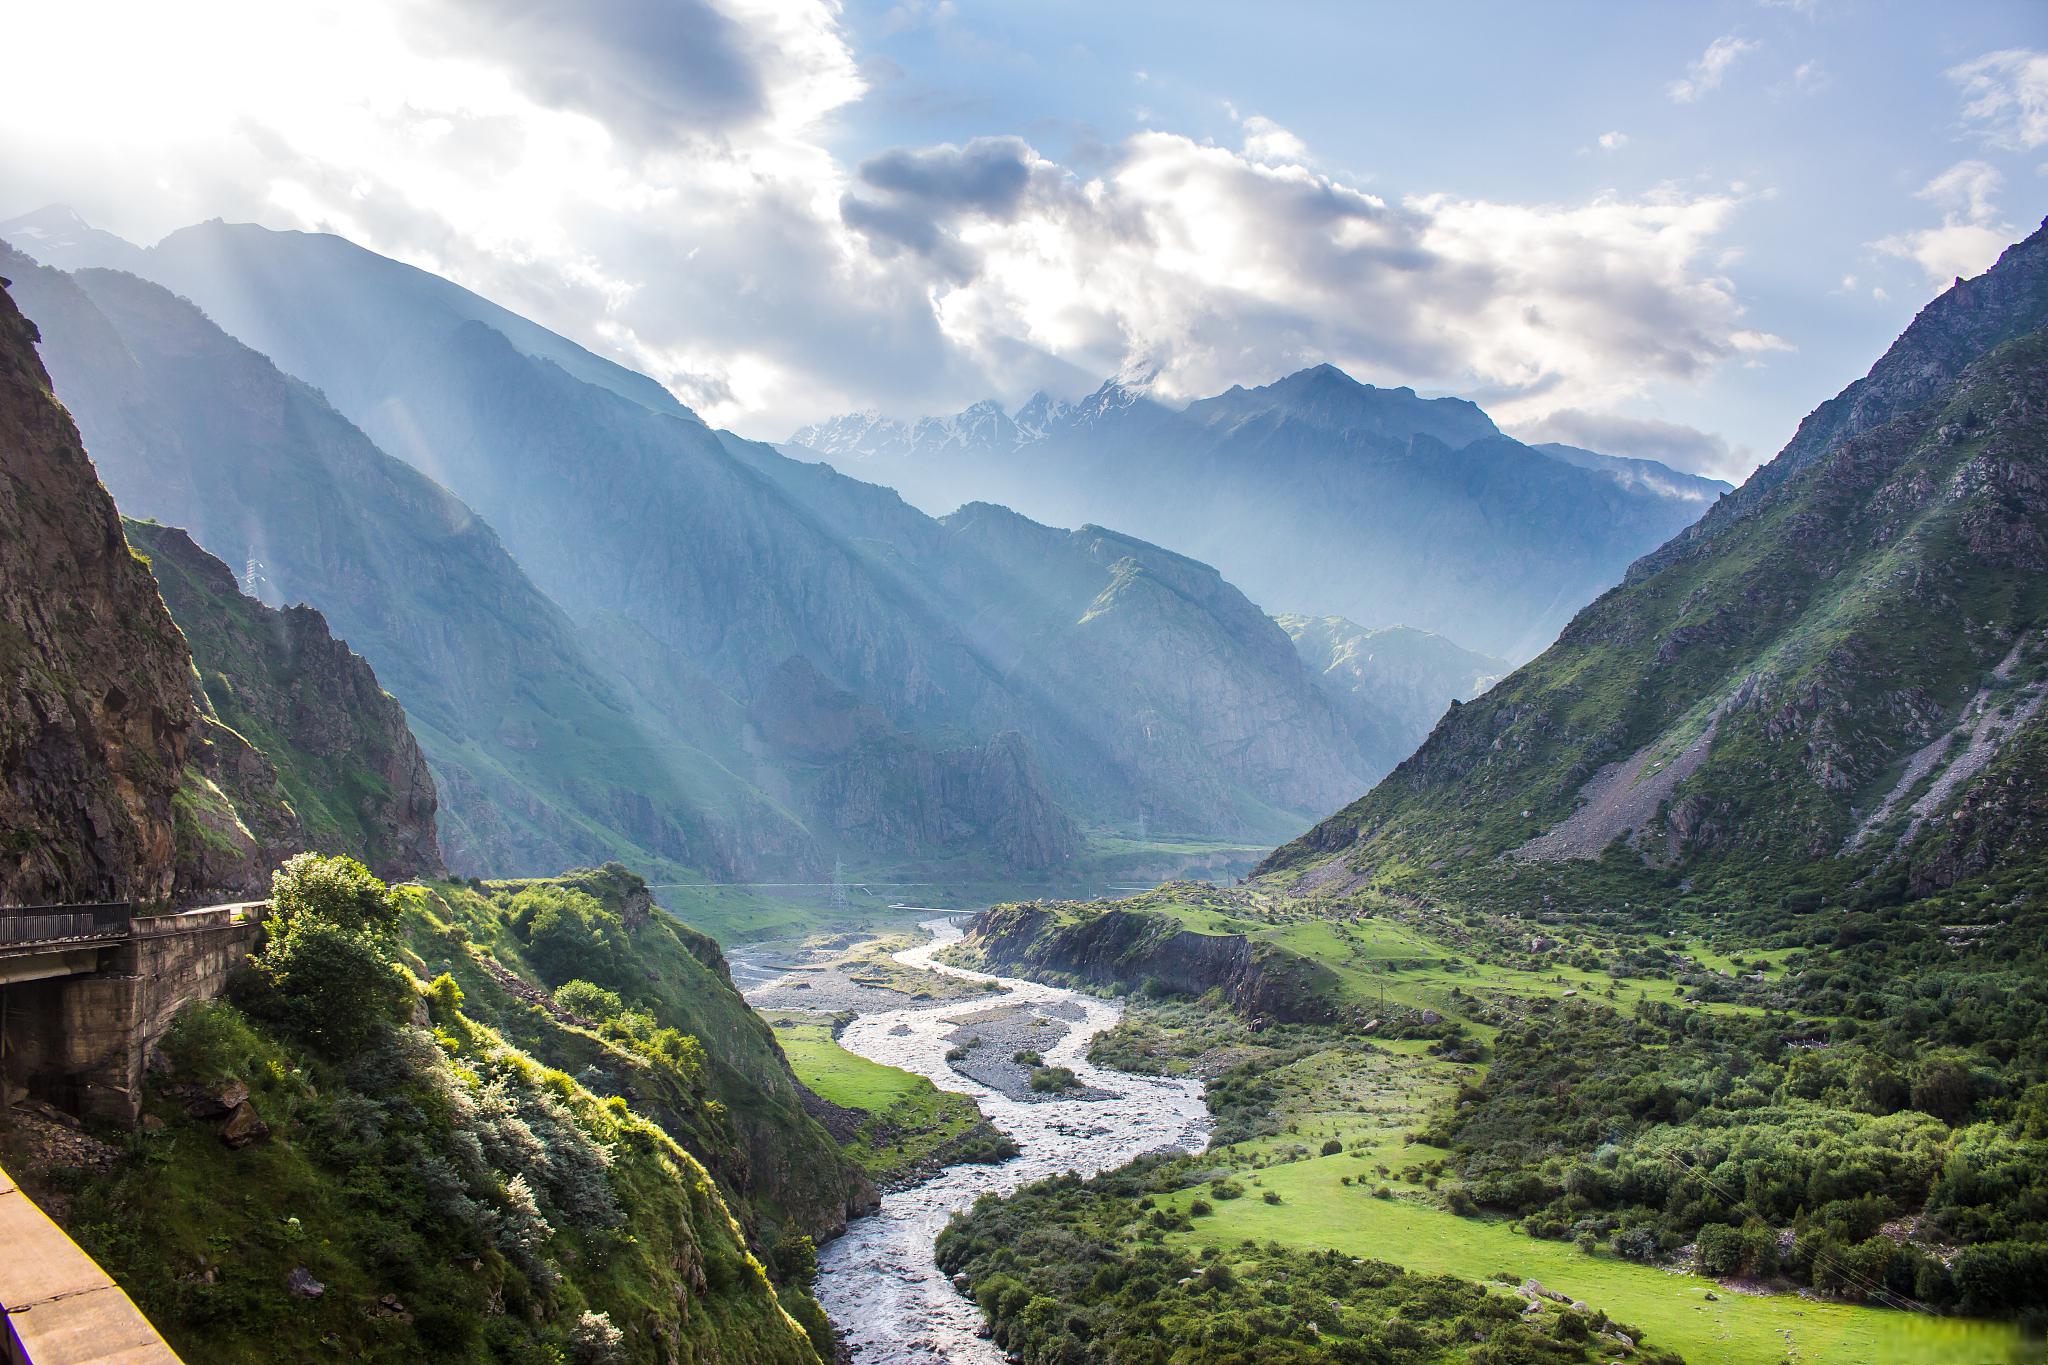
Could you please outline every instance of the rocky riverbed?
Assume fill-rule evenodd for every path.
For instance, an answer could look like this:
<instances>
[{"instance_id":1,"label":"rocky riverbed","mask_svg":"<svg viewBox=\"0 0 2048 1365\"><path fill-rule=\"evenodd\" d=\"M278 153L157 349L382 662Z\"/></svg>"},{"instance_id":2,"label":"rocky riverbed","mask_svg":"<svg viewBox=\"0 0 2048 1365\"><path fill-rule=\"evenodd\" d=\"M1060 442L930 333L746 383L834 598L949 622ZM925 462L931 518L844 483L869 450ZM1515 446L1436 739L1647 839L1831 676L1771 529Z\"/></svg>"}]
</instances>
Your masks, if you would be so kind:
<instances>
[{"instance_id":1,"label":"rocky riverbed","mask_svg":"<svg viewBox=\"0 0 2048 1365\"><path fill-rule=\"evenodd\" d=\"M1085 1058L1091 1040L1121 1017L1118 1004L1055 986L989 975L934 961L933 953L962 937L953 918L926 920L927 943L893 954L897 963L967 983L993 983L1001 994L903 1005L900 993L883 1009L812 979L809 990L791 992L789 974L773 975L774 950L744 950L750 1002L778 1008L812 1008L812 990L836 1008L862 1011L840 1034L840 1044L858 1055L926 1077L942 1088L971 1095L989 1119L1018 1143L1021 1155L997 1166L952 1166L923 1183L887 1194L877 1213L853 1222L844 1235L821 1249L817 1294L860 1365L1000 1365L1004 1354L984 1337L980 1310L954 1290L934 1262L933 1243L950 1218L986 1193L1006 1193L1032 1181L1073 1170L1087 1176L1160 1149L1197 1150L1206 1143L1209 1120L1197 1082L1138 1076L1095 1066ZM1028 1046L1045 1066L1071 1068L1079 1086L1053 1095L1029 1089L1031 1068L1010 1059ZM991 1060L950 1062L947 1052L978 1032Z\"/></svg>"}]
</instances>

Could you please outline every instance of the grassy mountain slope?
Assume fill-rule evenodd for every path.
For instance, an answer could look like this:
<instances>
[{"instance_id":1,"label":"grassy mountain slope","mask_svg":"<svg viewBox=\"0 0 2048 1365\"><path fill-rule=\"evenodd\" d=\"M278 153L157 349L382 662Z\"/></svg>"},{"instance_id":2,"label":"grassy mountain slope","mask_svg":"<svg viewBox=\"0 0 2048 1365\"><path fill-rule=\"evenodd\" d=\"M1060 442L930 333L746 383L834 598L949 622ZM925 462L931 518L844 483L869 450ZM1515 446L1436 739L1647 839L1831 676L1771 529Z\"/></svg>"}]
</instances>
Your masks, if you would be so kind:
<instances>
[{"instance_id":1,"label":"grassy mountain slope","mask_svg":"<svg viewBox=\"0 0 2048 1365\"><path fill-rule=\"evenodd\" d=\"M442 874L435 824L436 796L431 775L398 703L381 690L367 664L331 636L320 613L304 605L277 611L241 593L231 572L177 528L124 520L128 541L146 558L166 604L192 652L206 700L219 720L244 737L271 762L310 845L355 855L384 877Z\"/></svg>"},{"instance_id":2,"label":"grassy mountain slope","mask_svg":"<svg viewBox=\"0 0 2048 1365\"><path fill-rule=\"evenodd\" d=\"M783 1151L821 1185L838 1180L831 1207L810 1207L791 1186L739 1190L732 1170L747 1163L748 1119L719 1106L743 1074L756 1112L779 1106L800 1126L787 1067L757 1020L749 1043L718 1031L748 1013L725 980L696 959L705 946L651 910L631 928L590 908L645 897L638 880L610 869L479 893L459 883L398 888L399 933L379 940L366 975L350 975L353 957L329 956L317 985L259 961L224 1001L188 1010L165 1040L141 1135L99 1167L44 1176L69 1228L111 1271L187 1358L249 1363L340 1354L371 1361L813 1361L831 1354L829 1329L797 1272L778 1286L762 1263L805 1221L842 1215L848 1187L836 1149L816 1128L786 1127ZM638 1010L588 1022L567 1016L515 954L495 951L499 902L539 898L556 912L527 945L538 959L611 961L631 937ZM261 1132L221 1113L244 1099Z\"/></svg>"},{"instance_id":3,"label":"grassy mountain slope","mask_svg":"<svg viewBox=\"0 0 2048 1365\"><path fill-rule=\"evenodd\" d=\"M1622 860L1765 889L1863 879L1917 893L1981 873L2038 848L2040 820L2014 801L2017 777L2037 761L2048 652L2048 479L2044 479L2048 385L2048 236L2036 233L1979 280L1959 284L1930 307L1866 379L1811 417L1798 438L1741 493L1579 615L1554 647L1473 703L1454 709L1416 755L1371 793L1267 860L1265 873L1321 888L1395 881L1509 855L1540 865L1598 858L1621 840Z\"/></svg>"},{"instance_id":4,"label":"grassy mountain slope","mask_svg":"<svg viewBox=\"0 0 2048 1365\"><path fill-rule=\"evenodd\" d=\"M407 926L410 948L434 973L449 972L462 985L471 1012L489 1020L521 1045L584 1077L586 1083L606 1095L623 1094L706 1163L762 1248L791 1232L825 1239L870 1197L860 1176L844 1163L829 1135L812 1120L772 1030L737 995L717 944L655 906L645 882L617 865L545 879L436 885ZM699 1040L706 1055L695 1089L665 1083L659 1068L634 1062L634 1011ZM577 990L560 991L572 981L587 982L618 1001L565 1005L533 988L576 1001Z\"/></svg>"}]
</instances>

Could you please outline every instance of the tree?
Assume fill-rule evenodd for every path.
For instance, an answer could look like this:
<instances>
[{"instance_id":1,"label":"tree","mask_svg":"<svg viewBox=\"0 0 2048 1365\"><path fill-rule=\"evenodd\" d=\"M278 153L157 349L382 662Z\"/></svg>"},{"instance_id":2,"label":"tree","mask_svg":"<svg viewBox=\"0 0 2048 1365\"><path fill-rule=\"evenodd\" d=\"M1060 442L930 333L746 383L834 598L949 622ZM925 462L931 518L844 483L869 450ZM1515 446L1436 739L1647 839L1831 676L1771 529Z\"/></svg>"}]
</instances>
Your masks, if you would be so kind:
<instances>
[{"instance_id":1,"label":"tree","mask_svg":"<svg viewBox=\"0 0 2048 1365\"><path fill-rule=\"evenodd\" d=\"M273 911L263 948L251 958L252 980L242 994L251 1011L271 1017L333 1057L344 1058L359 1052L387 1025L403 1017L413 995L388 958L386 936L398 918L398 907L384 884L355 859L307 853L290 858L273 877Z\"/></svg>"}]
</instances>

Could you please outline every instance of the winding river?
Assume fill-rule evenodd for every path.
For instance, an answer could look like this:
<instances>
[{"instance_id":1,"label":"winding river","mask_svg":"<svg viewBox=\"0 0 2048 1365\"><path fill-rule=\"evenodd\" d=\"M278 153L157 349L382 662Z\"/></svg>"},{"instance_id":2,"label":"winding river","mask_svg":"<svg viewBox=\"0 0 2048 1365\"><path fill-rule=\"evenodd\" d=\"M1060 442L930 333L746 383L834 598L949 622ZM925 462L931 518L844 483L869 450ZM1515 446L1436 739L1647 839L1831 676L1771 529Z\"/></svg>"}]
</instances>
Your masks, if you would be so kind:
<instances>
[{"instance_id":1,"label":"winding river","mask_svg":"<svg viewBox=\"0 0 2048 1365\"><path fill-rule=\"evenodd\" d=\"M1199 1082L1143 1077L1092 1065L1085 1057L1092 1037L1116 1023L1122 1011L1115 1003L1054 986L965 970L932 960L937 951L960 940L963 933L950 917L923 921L931 941L895 955L906 966L1002 985L1006 994L863 1014L842 1031L840 1045L861 1056L926 1077L942 1088L972 1096L989 1119L1018 1143L1022 1154L997 1166L957 1165L918 1185L885 1195L878 1212L853 1222L844 1235L821 1248L816 1293L860 1365L1002 1365L1004 1353L981 1335L985 1327L978 1308L955 1291L934 1262L934 1241L950 1217L986 1193L1005 1193L1039 1179L1069 1171L1090 1175L1160 1149L1197 1150L1206 1143L1209 1123ZM1044 1052L1045 1064L1070 1066L1087 1086L1112 1094L1108 1099L1021 1102L959 1074L945 1060L950 1019L996 1002L1056 1013L1071 1031Z\"/></svg>"}]
</instances>

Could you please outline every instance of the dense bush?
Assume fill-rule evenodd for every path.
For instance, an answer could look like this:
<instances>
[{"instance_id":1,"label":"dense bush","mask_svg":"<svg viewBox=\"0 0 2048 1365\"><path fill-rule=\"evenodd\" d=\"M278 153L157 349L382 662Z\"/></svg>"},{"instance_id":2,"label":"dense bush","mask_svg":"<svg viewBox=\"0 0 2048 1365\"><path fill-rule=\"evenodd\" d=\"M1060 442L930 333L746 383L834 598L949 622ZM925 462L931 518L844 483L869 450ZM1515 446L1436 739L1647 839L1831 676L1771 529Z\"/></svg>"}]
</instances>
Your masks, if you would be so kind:
<instances>
[{"instance_id":1,"label":"dense bush","mask_svg":"<svg viewBox=\"0 0 2048 1365\"><path fill-rule=\"evenodd\" d=\"M1614 1230L1617 1253L1644 1260L1696 1240L1701 1268L1712 1274L1783 1274L1843 1296L1944 1306L2016 1303L1998 1286L2029 1246L2048 1254L2048 1047L2048 917L2028 904L1994 933L1971 937L1967 970L1935 927L1957 908L1878 906L1853 915L1813 915L1810 954L1794 987L1814 1017L1719 1014L1649 1003L1626 1015L1587 1001L1544 1008L1497 1038L1498 1061L1481 1084L1465 1092L1446 1133L1473 1199L1521 1215L1532 1234L1563 1237L1587 1226ZM1947 1269L1921 1241L1984 1248ZM1915 1242L1880 1233L1895 1220L1917 1229Z\"/></svg>"}]
</instances>

